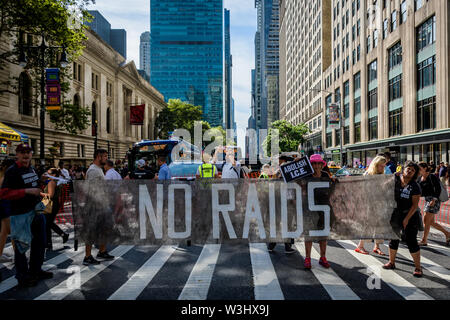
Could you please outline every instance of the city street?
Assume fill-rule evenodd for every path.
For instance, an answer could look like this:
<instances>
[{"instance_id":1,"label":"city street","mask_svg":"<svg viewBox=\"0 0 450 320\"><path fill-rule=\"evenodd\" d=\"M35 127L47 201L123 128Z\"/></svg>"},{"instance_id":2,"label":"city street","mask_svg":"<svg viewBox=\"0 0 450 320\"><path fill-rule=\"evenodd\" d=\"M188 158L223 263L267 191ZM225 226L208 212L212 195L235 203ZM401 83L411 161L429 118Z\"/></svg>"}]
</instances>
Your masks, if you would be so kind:
<instances>
[{"instance_id":1,"label":"city street","mask_svg":"<svg viewBox=\"0 0 450 320\"><path fill-rule=\"evenodd\" d=\"M110 248L110 253L116 257L114 261L106 261L97 266L83 267L84 246L80 245L78 251L73 251L73 234L64 249L60 238L54 240L54 250L47 253L43 269L54 272L53 279L42 281L35 287L26 289L16 288L14 263L0 264L2 280L0 284L0 300L18 299L25 300L203 300L397 300L450 300L450 262L450 247L446 247L442 234L432 233L427 247L421 249L424 276L419 279L412 276L413 265L406 245L401 244L394 272L381 269L381 265L388 261L387 256L381 257L372 253L372 243L366 243L366 249L371 251L370 255L364 255L354 252L358 241L329 241L327 255L332 268L326 269L318 265L318 244L314 244L312 258L312 270L307 271L303 269L304 246L302 242L294 245L296 253L285 255L283 245L278 245L273 253L269 254L264 243L242 245L168 246L119 246ZM13 254L10 242L4 252ZM384 252L388 252L387 241L381 247ZM377 275L381 275L380 282Z\"/></svg>"}]
</instances>

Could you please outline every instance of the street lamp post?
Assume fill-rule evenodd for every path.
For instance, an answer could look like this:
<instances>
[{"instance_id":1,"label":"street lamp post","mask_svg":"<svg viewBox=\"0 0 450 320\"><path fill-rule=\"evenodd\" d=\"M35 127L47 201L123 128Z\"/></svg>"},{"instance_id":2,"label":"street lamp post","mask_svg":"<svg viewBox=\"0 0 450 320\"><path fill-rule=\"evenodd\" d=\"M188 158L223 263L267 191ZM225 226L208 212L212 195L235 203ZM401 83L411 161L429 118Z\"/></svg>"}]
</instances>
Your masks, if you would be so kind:
<instances>
[{"instance_id":1,"label":"street lamp post","mask_svg":"<svg viewBox=\"0 0 450 320\"><path fill-rule=\"evenodd\" d=\"M58 46L47 46L45 43L45 38L42 33L42 40L40 46L21 46L21 53L19 59L19 65L23 67L26 66L26 54L22 51L26 48L27 49L39 49L39 65L41 69L40 90L41 95L40 118L40 162L43 167L45 164L45 70L46 66L45 55L47 49L53 50L54 49L63 49L63 53L61 57L60 63L61 67L65 68L68 63L64 47Z\"/></svg>"},{"instance_id":2,"label":"street lamp post","mask_svg":"<svg viewBox=\"0 0 450 320\"><path fill-rule=\"evenodd\" d=\"M340 142L340 159L342 168L344 166L343 155L343 123L342 123L344 119L341 104L342 106L341 98L341 94L337 95L336 93L331 92L319 89L315 89L311 88L310 91L314 91L323 92L327 93L332 94L335 96L335 102L338 95L339 98L339 102L337 103L338 107L338 111L340 120L339 122Z\"/></svg>"}]
</instances>

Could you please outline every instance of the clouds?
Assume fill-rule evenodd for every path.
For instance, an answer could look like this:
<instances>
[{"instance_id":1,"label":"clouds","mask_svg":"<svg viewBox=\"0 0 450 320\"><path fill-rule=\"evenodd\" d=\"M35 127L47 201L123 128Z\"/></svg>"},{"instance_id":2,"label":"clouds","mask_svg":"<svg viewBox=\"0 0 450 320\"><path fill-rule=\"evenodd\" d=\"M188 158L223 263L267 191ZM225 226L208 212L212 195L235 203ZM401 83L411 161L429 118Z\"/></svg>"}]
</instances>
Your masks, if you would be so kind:
<instances>
[{"instance_id":1,"label":"clouds","mask_svg":"<svg viewBox=\"0 0 450 320\"><path fill-rule=\"evenodd\" d=\"M251 71L254 67L254 37L256 29L256 10L254 7L254 0L224 0L224 8L230 9L231 29L231 52L233 56L233 97L235 101L235 117L238 128L242 130L239 135L238 140L238 145L243 148L245 144L245 130L250 115L251 97ZM140 35L144 32L150 30L150 0L96 0L96 4L88 7L89 10L98 10L111 23L111 27L117 29L125 29L127 33L127 61L134 60L137 67L140 68L139 63L139 51Z\"/></svg>"}]
</instances>

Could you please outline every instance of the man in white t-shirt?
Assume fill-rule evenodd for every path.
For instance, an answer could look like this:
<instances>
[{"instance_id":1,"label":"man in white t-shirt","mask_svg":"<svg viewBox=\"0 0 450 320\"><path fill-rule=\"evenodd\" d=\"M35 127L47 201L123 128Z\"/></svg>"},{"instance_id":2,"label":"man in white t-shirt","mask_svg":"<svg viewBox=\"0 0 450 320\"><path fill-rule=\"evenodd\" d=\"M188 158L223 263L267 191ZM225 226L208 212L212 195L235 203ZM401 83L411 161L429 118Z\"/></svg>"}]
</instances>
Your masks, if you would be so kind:
<instances>
[{"instance_id":1,"label":"man in white t-shirt","mask_svg":"<svg viewBox=\"0 0 450 320\"><path fill-rule=\"evenodd\" d=\"M62 176L67 180L71 180L71 178L68 170L64 168L64 163L63 161L59 161L58 166L60 170Z\"/></svg>"},{"instance_id":2,"label":"man in white t-shirt","mask_svg":"<svg viewBox=\"0 0 450 320\"><path fill-rule=\"evenodd\" d=\"M227 162L223 165L222 170L222 174L221 178L224 179L236 179L240 178L240 163L235 160L234 155L234 151L231 147L226 150L226 156L225 161Z\"/></svg>"},{"instance_id":3,"label":"man in white t-shirt","mask_svg":"<svg viewBox=\"0 0 450 320\"><path fill-rule=\"evenodd\" d=\"M108 155L107 151L103 149L97 149L94 153L94 160L92 164L87 171L86 176L86 180L105 180L105 176L103 171L103 167L106 163ZM84 265L95 265L100 263L98 260L94 259L91 253L92 247L92 243L88 243L86 240L86 253L83 262ZM109 255L106 248L106 244L99 244L99 251L96 258L100 258L104 260L113 260L115 256Z\"/></svg>"},{"instance_id":4,"label":"man in white t-shirt","mask_svg":"<svg viewBox=\"0 0 450 320\"><path fill-rule=\"evenodd\" d=\"M109 160L107 160L104 168L105 168L106 173L105 176L105 180L122 180L122 178L120 174L114 169L114 165L113 161Z\"/></svg>"}]
</instances>

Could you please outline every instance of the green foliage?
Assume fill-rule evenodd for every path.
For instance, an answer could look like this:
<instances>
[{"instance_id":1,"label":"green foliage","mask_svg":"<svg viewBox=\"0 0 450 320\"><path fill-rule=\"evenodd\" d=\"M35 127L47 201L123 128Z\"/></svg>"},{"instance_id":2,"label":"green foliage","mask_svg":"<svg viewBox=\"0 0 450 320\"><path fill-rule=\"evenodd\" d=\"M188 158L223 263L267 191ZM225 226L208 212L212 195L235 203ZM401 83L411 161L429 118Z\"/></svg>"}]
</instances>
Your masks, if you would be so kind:
<instances>
[{"instance_id":1,"label":"green foliage","mask_svg":"<svg viewBox=\"0 0 450 320\"><path fill-rule=\"evenodd\" d=\"M157 130L157 136L163 139L167 139L169 137L169 133L174 131L176 129L185 129L191 132L193 138L194 122L202 120L202 106L194 106L178 99L170 99L167 106L159 113L155 123Z\"/></svg>"},{"instance_id":2,"label":"green foliage","mask_svg":"<svg viewBox=\"0 0 450 320\"><path fill-rule=\"evenodd\" d=\"M89 116L91 115L91 111L88 107L84 107L72 104L63 104L61 110L57 111L49 111L51 120L55 125L57 129L61 129L75 135L80 131L86 129L89 124Z\"/></svg>"},{"instance_id":3,"label":"green foliage","mask_svg":"<svg viewBox=\"0 0 450 320\"><path fill-rule=\"evenodd\" d=\"M271 127L266 138L263 143L263 147L265 152L267 156L271 156L271 139L274 134L273 130L279 130L279 152L288 152L297 151L300 144L304 142L304 136L310 132L309 128L304 124L297 125L293 125L288 122L284 120L278 120L273 122Z\"/></svg>"},{"instance_id":4,"label":"green foliage","mask_svg":"<svg viewBox=\"0 0 450 320\"><path fill-rule=\"evenodd\" d=\"M21 49L25 52L27 59L27 64L24 69L32 79L34 96L31 104L36 108L40 108L40 85L42 66L41 62L42 56L39 48L32 48L40 45L43 35L47 46L56 47L64 47L66 52L69 63L76 60L82 53L86 39L84 21L90 21L91 17L85 7L90 3L96 3L92 0L1 0L0 5L0 38L8 43L13 44L12 50L0 52L0 70L5 68L9 63L18 65ZM88 124L84 108L76 107L66 104L60 113L66 115L68 119L63 119L59 116L52 113L50 120L58 127L74 134L87 128ZM44 57L45 67L59 67L58 55L62 53L62 48L46 50ZM70 88L69 82L72 76L71 71L60 68L60 80L63 100ZM18 94L18 79L11 77L7 83L3 83L0 93L5 92ZM80 111L80 116L74 113ZM55 118L59 122L54 122ZM28 41L32 38L33 42Z\"/></svg>"}]
</instances>

